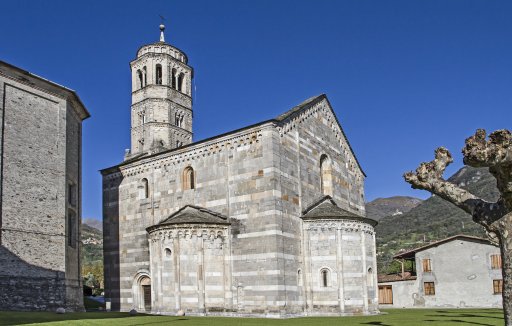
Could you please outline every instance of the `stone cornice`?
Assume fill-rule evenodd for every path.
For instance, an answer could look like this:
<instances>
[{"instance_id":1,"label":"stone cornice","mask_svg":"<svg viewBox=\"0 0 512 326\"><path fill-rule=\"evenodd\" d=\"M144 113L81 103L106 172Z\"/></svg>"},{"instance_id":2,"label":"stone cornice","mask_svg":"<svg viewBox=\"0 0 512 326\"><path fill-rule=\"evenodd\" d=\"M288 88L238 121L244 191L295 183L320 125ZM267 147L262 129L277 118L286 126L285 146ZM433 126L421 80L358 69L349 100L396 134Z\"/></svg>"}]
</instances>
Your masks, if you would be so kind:
<instances>
[{"instance_id":1,"label":"stone cornice","mask_svg":"<svg viewBox=\"0 0 512 326\"><path fill-rule=\"evenodd\" d=\"M154 242L161 241L168 239L190 239L194 236L212 240L218 238L225 239L228 234L228 226L224 225L198 224L182 224L178 225L163 225L148 232L150 241Z\"/></svg>"},{"instance_id":2,"label":"stone cornice","mask_svg":"<svg viewBox=\"0 0 512 326\"><path fill-rule=\"evenodd\" d=\"M215 137L196 143L192 143L183 147L155 154L148 157L142 157L136 160L110 168L101 171L109 179L113 179L124 176L130 176L143 173L152 168L178 164L182 162L193 160L199 157L214 155L227 150L234 150L241 146L249 145L260 142L265 130L274 130L275 125L271 122L261 125L257 125L252 128Z\"/></svg>"},{"instance_id":3,"label":"stone cornice","mask_svg":"<svg viewBox=\"0 0 512 326\"><path fill-rule=\"evenodd\" d=\"M341 219L337 220L327 219L317 219L315 220L305 220L303 225L305 230L309 231L338 230L342 230L348 232L363 232L369 234L374 234L374 228L371 224L360 221L353 220L349 219Z\"/></svg>"}]
</instances>

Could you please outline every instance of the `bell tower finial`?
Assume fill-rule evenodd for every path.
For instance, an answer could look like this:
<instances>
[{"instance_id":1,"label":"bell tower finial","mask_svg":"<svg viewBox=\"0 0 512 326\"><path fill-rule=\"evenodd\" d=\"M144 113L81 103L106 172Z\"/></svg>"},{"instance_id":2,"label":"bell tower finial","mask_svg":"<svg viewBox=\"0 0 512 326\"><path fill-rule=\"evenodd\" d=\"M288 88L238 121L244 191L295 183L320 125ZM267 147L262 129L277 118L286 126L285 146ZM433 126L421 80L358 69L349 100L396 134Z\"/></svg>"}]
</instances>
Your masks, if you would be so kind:
<instances>
[{"instance_id":1,"label":"bell tower finial","mask_svg":"<svg viewBox=\"0 0 512 326\"><path fill-rule=\"evenodd\" d=\"M163 16L159 15L161 19L161 24L159 25L160 31L160 42L165 42L164 32L165 28L165 25L163 23L165 19Z\"/></svg>"}]
</instances>

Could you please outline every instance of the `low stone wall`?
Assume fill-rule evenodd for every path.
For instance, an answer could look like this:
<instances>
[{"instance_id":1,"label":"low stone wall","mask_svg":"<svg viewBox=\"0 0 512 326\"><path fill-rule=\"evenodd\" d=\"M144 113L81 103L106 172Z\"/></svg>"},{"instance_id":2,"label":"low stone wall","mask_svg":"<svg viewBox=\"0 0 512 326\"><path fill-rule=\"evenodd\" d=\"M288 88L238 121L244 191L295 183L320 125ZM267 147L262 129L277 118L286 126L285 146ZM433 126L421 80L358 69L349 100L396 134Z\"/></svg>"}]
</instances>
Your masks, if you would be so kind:
<instances>
[{"instance_id":1,"label":"low stone wall","mask_svg":"<svg viewBox=\"0 0 512 326\"><path fill-rule=\"evenodd\" d=\"M83 311L83 305L81 308L77 299L77 304L70 303L67 307L66 296L66 283L64 279L54 278L48 278L10 277L0 276L0 310L40 311L54 311L60 307L64 307L68 311Z\"/></svg>"}]
</instances>

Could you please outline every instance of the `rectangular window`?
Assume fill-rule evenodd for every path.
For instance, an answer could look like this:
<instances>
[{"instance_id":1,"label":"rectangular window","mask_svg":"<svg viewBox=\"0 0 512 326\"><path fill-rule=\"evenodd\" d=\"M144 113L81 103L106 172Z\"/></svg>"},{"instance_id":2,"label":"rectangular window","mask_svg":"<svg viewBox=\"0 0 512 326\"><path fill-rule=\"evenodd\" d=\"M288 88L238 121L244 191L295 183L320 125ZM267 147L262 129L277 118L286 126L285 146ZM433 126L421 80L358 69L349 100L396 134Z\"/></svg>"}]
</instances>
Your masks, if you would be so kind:
<instances>
[{"instance_id":1,"label":"rectangular window","mask_svg":"<svg viewBox=\"0 0 512 326\"><path fill-rule=\"evenodd\" d=\"M423 268L423 272L432 272L431 264L431 260L429 259L423 259L422 264Z\"/></svg>"},{"instance_id":2,"label":"rectangular window","mask_svg":"<svg viewBox=\"0 0 512 326\"><path fill-rule=\"evenodd\" d=\"M71 248L76 248L77 240L77 230L76 215L74 211L70 209L68 211L68 246L73 247Z\"/></svg>"},{"instance_id":3,"label":"rectangular window","mask_svg":"<svg viewBox=\"0 0 512 326\"><path fill-rule=\"evenodd\" d=\"M77 188L75 184L68 184L68 204L71 206L75 207L76 205L77 194L76 193L76 188Z\"/></svg>"},{"instance_id":4,"label":"rectangular window","mask_svg":"<svg viewBox=\"0 0 512 326\"><path fill-rule=\"evenodd\" d=\"M381 285L377 288L379 288L379 304L393 304L393 297L392 286L390 285Z\"/></svg>"},{"instance_id":5,"label":"rectangular window","mask_svg":"<svg viewBox=\"0 0 512 326\"><path fill-rule=\"evenodd\" d=\"M491 256L491 268L494 269L500 269L502 268L502 264L501 255L499 254L494 254L492 255Z\"/></svg>"},{"instance_id":6,"label":"rectangular window","mask_svg":"<svg viewBox=\"0 0 512 326\"><path fill-rule=\"evenodd\" d=\"M496 294L501 294L502 292L503 282L500 278L499 280L493 280L493 293Z\"/></svg>"},{"instance_id":7,"label":"rectangular window","mask_svg":"<svg viewBox=\"0 0 512 326\"><path fill-rule=\"evenodd\" d=\"M424 282L424 291L425 295L435 295L435 287L434 282Z\"/></svg>"}]
</instances>

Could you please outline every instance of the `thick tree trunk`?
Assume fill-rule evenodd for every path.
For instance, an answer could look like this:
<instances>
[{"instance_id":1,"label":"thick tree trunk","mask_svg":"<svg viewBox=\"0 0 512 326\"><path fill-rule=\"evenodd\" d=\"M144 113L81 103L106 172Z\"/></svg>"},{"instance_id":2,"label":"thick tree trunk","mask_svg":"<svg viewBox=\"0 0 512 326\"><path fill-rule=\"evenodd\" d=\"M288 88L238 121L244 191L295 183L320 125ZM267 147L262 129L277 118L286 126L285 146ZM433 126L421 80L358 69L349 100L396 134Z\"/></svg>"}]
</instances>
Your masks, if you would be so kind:
<instances>
[{"instance_id":1,"label":"thick tree trunk","mask_svg":"<svg viewBox=\"0 0 512 326\"><path fill-rule=\"evenodd\" d=\"M510 237L507 238L503 238L504 235L499 234L500 241L500 245L502 260L503 289L502 294L504 314L505 324L507 326L512 326L512 251L510 248L511 241ZM508 232L509 236L512 235L512 227Z\"/></svg>"}]
</instances>

